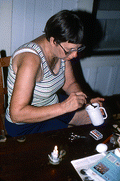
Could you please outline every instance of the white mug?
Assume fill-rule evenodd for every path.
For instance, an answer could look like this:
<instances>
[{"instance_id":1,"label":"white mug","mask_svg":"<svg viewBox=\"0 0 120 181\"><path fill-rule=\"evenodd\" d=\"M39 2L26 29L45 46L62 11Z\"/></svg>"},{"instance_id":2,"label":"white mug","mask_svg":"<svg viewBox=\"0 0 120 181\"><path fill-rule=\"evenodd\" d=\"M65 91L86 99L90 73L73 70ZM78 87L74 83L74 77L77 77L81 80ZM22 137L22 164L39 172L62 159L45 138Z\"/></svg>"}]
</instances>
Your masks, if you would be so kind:
<instances>
[{"instance_id":1,"label":"white mug","mask_svg":"<svg viewBox=\"0 0 120 181\"><path fill-rule=\"evenodd\" d=\"M107 113L105 109L106 108L101 107L100 108L98 103L93 103L92 105L88 105L86 108L86 110L90 118L93 125L96 126L102 125L104 123L104 119L108 118L107 117ZM101 109L104 111L105 117L103 116L100 110ZM95 106L97 107L92 107Z\"/></svg>"}]
</instances>

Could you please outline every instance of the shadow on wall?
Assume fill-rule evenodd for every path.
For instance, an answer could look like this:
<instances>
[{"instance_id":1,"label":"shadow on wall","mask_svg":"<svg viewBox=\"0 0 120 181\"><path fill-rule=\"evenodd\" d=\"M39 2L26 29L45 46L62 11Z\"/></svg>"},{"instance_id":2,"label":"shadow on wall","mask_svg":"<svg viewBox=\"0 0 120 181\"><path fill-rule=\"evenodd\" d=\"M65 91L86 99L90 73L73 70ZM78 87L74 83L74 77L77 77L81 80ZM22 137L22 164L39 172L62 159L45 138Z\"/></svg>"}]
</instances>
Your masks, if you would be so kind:
<instances>
[{"instance_id":1,"label":"shadow on wall","mask_svg":"<svg viewBox=\"0 0 120 181\"><path fill-rule=\"evenodd\" d=\"M84 77L81 65L79 59L77 58L78 59L71 60L72 65L75 77L77 81L80 85L84 93L86 93L86 95L87 95L94 98L95 97L99 97L97 96L102 97L102 95L98 92L93 91L89 85L86 81Z\"/></svg>"},{"instance_id":2,"label":"shadow on wall","mask_svg":"<svg viewBox=\"0 0 120 181\"><path fill-rule=\"evenodd\" d=\"M95 17L95 16L94 12L93 14L83 11L78 11L80 10L74 12L76 12L76 13L80 18L84 26L84 39L83 43L86 45L86 49L84 53L85 58L86 56L90 56L92 54L93 48L99 47L98 46L99 42L100 42L104 35L102 31L102 28L99 22Z\"/></svg>"},{"instance_id":3,"label":"shadow on wall","mask_svg":"<svg viewBox=\"0 0 120 181\"><path fill-rule=\"evenodd\" d=\"M84 27L84 39L83 43L86 45L86 49L82 52L81 51L77 58L70 62L72 62L72 63L74 74L76 78L76 79L82 88L82 89L86 94L91 96L92 97L103 96L98 92L94 92L89 85L90 84L87 84L83 75L82 69L79 61L80 59L85 59L83 58L88 57L92 55L93 48L96 47L103 36L102 30L100 25L98 21L95 17L95 16L89 13L80 11L75 11L80 18L83 23ZM81 60L83 61L85 60Z\"/></svg>"}]
</instances>

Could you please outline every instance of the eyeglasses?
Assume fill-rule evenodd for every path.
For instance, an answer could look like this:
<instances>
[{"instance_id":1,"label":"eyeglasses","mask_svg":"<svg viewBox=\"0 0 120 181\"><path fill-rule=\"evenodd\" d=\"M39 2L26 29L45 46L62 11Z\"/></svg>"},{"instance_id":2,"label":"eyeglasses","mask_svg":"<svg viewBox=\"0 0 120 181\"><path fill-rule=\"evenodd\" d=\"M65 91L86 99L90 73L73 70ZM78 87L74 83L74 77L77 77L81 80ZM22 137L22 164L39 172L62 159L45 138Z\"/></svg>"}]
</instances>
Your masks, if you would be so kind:
<instances>
[{"instance_id":1,"label":"eyeglasses","mask_svg":"<svg viewBox=\"0 0 120 181\"><path fill-rule=\"evenodd\" d=\"M76 48L78 49L71 49L71 50L67 52L61 44L59 43L60 46L63 50L66 56L67 55L68 55L75 51L79 52L78 53L84 50L86 47L85 45L81 45L83 46Z\"/></svg>"}]
</instances>

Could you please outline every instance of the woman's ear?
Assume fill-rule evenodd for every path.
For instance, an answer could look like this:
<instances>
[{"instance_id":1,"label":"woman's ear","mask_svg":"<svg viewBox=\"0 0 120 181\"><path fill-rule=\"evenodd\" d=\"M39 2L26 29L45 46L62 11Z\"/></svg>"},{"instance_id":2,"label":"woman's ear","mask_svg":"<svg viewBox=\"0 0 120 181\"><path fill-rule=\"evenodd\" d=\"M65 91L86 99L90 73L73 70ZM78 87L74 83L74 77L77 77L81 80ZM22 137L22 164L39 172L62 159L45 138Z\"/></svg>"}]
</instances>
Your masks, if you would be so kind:
<instances>
[{"instance_id":1,"label":"woman's ear","mask_svg":"<svg viewBox=\"0 0 120 181\"><path fill-rule=\"evenodd\" d=\"M54 38L55 37L50 37L50 42L52 45L55 44L54 41L55 43Z\"/></svg>"},{"instance_id":2,"label":"woman's ear","mask_svg":"<svg viewBox=\"0 0 120 181\"><path fill-rule=\"evenodd\" d=\"M54 37L50 37L50 41L51 45L55 45L56 47L57 43L58 42L56 42Z\"/></svg>"}]
</instances>

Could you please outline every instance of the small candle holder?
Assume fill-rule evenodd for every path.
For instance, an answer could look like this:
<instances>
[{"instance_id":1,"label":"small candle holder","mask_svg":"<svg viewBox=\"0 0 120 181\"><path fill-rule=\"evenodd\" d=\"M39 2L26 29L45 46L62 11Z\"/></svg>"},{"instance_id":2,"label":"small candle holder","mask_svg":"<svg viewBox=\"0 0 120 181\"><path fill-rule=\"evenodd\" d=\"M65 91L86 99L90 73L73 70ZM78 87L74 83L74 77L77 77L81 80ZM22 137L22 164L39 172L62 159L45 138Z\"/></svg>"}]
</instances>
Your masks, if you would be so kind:
<instances>
[{"instance_id":1,"label":"small candle holder","mask_svg":"<svg viewBox=\"0 0 120 181\"><path fill-rule=\"evenodd\" d=\"M66 153L66 151L65 150L61 150L59 154L58 151L58 150L57 146L55 146L53 152L52 151L50 156L48 153L49 162L54 165L58 165L62 160L62 158Z\"/></svg>"}]
</instances>

